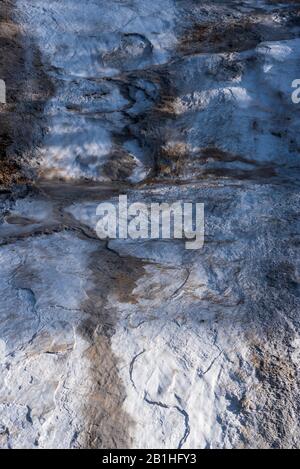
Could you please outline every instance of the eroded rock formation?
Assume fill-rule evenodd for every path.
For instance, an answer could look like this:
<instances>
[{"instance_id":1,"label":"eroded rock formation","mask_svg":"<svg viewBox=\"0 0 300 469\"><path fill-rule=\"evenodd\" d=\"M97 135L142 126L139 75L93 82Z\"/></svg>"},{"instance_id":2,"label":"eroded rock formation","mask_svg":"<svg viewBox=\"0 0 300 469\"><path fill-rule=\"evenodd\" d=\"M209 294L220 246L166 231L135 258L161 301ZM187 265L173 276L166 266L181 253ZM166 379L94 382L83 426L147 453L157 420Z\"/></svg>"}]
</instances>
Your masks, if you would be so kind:
<instances>
[{"instance_id":1,"label":"eroded rock formation","mask_svg":"<svg viewBox=\"0 0 300 469\"><path fill-rule=\"evenodd\" d=\"M7 80L8 104L0 108L1 163L0 288L0 446L4 448L131 448L299 448L299 300L300 296L299 245L299 136L300 108L291 101L291 82L300 76L299 1L274 1L112 0L63 1L21 0L1 2L0 78ZM184 240L99 240L96 234L96 206L102 201L116 202L119 194L126 194L131 202L200 202L205 204L205 246L199 251L186 250Z\"/></svg>"}]
</instances>

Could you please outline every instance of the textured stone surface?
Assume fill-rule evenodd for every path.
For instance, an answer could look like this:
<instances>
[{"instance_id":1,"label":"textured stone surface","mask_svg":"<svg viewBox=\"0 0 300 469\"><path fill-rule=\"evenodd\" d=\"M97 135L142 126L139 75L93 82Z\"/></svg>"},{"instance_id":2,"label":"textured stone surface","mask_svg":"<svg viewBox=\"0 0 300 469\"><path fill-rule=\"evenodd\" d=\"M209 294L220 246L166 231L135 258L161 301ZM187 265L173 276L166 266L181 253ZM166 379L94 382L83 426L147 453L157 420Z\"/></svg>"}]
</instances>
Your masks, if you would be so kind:
<instances>
[{"instance_id":1,"label":"textured stone surface","mask_svg":"<svg viewBox=\"0 0 300 469\"><path fill-rule=\"evenodd\" d=\"M300 280L299 249L299 139L300 107L291 103L292 81L300 76L299 2L163 0L145 0L84 1L84 7L77 1L16 0L12 28L19 28L28 42L25 54L38 54L39 62L23 57L24 74L35 79L40 91L39 107L32 112L35 84L23 100L19 115L30 116L30 132L23 136L17 131L10 146L5 142L5 158L9 148L17 148L16 162L24 167L40 171L34 185L18 186L0 194L0 356L1 370L0 399L0 447L5 448L126 448L299 448L299 370L300 350L299 323ZM205 245L201 251L187 251L183 241L100 241L95 234L97 204L102 201L117 201L118 195L126 193L130 202L168 202L180 200L205 203ZM1 121L11 125L5 109L1 108Z\"/></svg>"}]
</instances>

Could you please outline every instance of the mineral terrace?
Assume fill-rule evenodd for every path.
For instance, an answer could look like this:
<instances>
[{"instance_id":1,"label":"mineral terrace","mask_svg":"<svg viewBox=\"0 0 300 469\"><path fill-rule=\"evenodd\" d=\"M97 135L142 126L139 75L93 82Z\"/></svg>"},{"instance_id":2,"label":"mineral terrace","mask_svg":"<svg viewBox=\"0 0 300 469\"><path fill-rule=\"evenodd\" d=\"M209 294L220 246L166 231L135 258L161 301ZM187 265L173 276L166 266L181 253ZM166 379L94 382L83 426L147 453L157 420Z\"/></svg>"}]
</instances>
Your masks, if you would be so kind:
<instances>
[{"instance_id":1,"label":"mineral terrace","mask_svg":"<svg viewBox=\"0 0 300 469\"><path fill-rule=\"evenodd\" d=\"M300 373L300 227L299 222L300 200L300 104L292 103L293 81L300 78L300 1L150 0L0 0L0 77L7 85L7 104L0 104L0 448L300 448ZM101 201L115 202L122 193L132 202L170 202L178 200L205 203L205 244L201 250L187 251L184 240L100 240L95 233L97 207Z\"/></svg>"}]
</instances>

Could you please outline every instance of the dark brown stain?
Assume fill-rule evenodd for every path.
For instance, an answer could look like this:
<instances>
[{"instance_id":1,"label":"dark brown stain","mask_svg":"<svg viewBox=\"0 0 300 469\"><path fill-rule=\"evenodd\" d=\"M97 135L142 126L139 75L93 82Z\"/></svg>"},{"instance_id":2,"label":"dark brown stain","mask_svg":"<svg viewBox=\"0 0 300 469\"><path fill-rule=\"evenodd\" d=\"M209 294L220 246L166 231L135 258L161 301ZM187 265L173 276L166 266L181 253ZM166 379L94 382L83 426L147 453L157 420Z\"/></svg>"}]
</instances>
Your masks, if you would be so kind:
<instances>
[{"instance_id":1,"label":"dark brown stain","mask_svg":"<svg viewBox=\"0 0 300 469\"><path fill-rule=\"evenodd\" d=\"M47 100L53 92L53 86L44 71L39 51L35 45L33 38L25 37L21 29L13 17L14 1L2 0L0 15L0 78L5 81L7 90L7 104L0 104L0 186L7 187L16 183L24 183L32 178L33 174L29 167L29 163L32 158L34 149L42 135L41 125L44 106Z\"/></svg>"},{"instance_id":2,"label":"dark brown stain","mask_svg":"<svg viewBox=\"0 0 300 469\"><path fill-rule=\"evenodd\" d=\"M122 258L113 252L102 246L100 241L99 246L92 256L89 268L92 273L92 279L94 286L87 293L88 297L82 308L90 316L82 324L79 331L91 344L86 354L90 364L90 371L93 381L93 385L87 401L82 403L86 422L86 448L97 449L128 448L132 447L131 431L134 427L134 423L123 407L126 396L125 390L119 374L119 362L111 347L111 339L115 333L115 328L118 318L117 313L108 301L108 295L115 295L121 303L135 301L132 292L136 285L136 281L142 276L144 271L142 262L133 258Z\"/></svg>"},{"instance_id":3,"label":"dark brown stain","mask_svg":"<svg viewBox=\"0 0 300 469\"><path fill-rule=\"evenodd\" d=\"M292 4L299 4L298 0L293 2L287 1L290 8L285 10L279 9L276 11L277 17L281 17L282 23L275 22L269 13L246 14L240 18L228 17L220 18L219 22L195 23L188 30L183 32L181 40L178 47L178 52L184 55L190 55L200 53L224 53L241 52L255 48L260 42L290 39L292 37L296 37L298 33L294 33L287 27L295 25L299 21L300 13L299 8L295 8ZM285 3L280 1L269 1L270 4L280 4Z\"/></svg>"}]
</instances>

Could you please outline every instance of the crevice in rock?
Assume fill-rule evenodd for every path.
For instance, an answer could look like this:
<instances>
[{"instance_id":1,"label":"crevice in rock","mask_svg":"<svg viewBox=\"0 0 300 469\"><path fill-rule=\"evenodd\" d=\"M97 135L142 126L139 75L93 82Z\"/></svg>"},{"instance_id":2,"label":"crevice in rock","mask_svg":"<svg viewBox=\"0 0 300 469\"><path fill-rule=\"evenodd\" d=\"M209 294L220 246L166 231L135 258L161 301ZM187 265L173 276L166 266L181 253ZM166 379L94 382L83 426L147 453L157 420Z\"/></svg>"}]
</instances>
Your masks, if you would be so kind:
<instances>
[{"instance_id":1,"label":"crevice in rock","mask_svg":"<svg viewBox=\"0 0 300 469\"><path fill-rule=\"evenodd\" d=\"M143 350L134 356L130 363L129 368L129 372L130 380L135 390L137 390L135 383L133 379L133 373L134 365L136 361L141 355L145 353L146 350L144 348Z\"/></svg>"}]
</instances>

